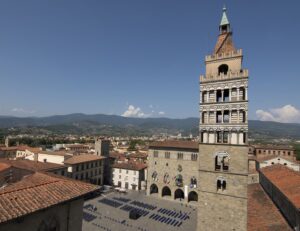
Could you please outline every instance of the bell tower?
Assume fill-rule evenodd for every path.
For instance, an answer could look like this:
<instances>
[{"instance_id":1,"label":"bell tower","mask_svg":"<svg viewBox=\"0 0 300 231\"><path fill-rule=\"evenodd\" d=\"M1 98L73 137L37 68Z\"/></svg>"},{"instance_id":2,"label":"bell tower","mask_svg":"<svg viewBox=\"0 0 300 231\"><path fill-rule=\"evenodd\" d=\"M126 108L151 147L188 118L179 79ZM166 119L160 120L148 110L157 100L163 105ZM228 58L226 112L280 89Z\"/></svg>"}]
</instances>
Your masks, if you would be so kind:
<instances>
[{"instance_id":1,"label":"bell tower","mask_svg":"<svg viewBox=\"0 0 300 231\"><path fill-rule=\"evenodd\" d=\"M241 49L236 49L233 42L231 27L224 6L221 22L219 26L219 33L213 54L209 55L205 57L205 64L206 70L205 75L200 75L200 123L199 128L200 132L199 155L199 186L198 219L198 231L214 230L225 231L247 231L247 188L248 166L248 71L242 67L243 54Z\"/></svg>"}]
</instances>

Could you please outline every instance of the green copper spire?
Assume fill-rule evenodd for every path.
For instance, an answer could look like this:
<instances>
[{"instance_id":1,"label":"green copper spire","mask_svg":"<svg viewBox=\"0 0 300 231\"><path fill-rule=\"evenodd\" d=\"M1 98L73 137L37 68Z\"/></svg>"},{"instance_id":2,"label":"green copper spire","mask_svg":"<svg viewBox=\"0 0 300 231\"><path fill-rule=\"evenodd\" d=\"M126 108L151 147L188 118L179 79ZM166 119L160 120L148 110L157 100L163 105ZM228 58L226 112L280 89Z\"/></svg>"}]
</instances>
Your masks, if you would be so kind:
<instances>
[{"instance_id":1,"label":"green copper spire","mask_svg":"<svg viewBox=\"0 0 300 231\"><path fill-rule=\"evenodd\" d=\"M224 5L223 9L223 13L221 21L220 26L229 25L229 23L226 13L226 8Z\"/></svg>"}]
</instances>

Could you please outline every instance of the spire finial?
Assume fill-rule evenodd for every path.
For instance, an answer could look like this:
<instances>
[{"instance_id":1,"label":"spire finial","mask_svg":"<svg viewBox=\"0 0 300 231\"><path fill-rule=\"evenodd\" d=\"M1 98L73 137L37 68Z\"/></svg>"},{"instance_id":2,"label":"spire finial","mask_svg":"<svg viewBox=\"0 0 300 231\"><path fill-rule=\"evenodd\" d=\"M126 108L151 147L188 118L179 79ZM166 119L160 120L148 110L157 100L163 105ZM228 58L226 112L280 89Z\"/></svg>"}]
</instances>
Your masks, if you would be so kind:
<instances>
[{"instance_id":1,"label":"spire finial","mask_svg":"<svg viewBox=\"0 0 300 231\"><path fill-rule=\"evenodd\" d=\"M226 12L227 8L226 10L226 5L224 3L223 8L223 12Z\"/></svg>"},{"instance_id":2,"label":"spire finial","mask_svg":"<svg viewBox=\"0 0 300 231\"><path fill-rule=\"evenodd\" d=\"M222 17L221 21L220 26L229 25L230 24L228 19L227 16L226 12L227 10L226 6L224 4L223 9Z\"/></svg>"}]
</instances>

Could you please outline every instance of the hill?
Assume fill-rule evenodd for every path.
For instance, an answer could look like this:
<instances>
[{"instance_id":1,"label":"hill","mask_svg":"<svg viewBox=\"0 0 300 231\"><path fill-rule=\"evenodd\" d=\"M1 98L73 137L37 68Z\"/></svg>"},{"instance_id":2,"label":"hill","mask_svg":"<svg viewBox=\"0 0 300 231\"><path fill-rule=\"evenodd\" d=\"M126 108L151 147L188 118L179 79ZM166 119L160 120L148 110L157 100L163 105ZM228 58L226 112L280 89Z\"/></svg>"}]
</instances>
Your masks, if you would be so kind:
<instances>
[{"instance_id":1,"label":"hill","mask_svg":"<svg viewBox=\"0 0 300 231\"><path fill-rule=\"evenodd\" d=\"M183 135L187 135L191 133L194 135L198 135L198 129L199 119L197 118L176 119L164 118L130 118L114 115L107 115L101 114L89 115L77 113L78 114L61 115L57 115L46 117L26 117L26 118L6 116L0 116L0 128L3 133L12 132L16 133L19 132L51 134L85 134L94 135L98 134L105 135L148 135L164 133L175 134L182 133ZM291 139L300 139L300 124L294 124L249 120L249 132L251 138L260 139L288 138Z\"/></svg>"}]
</instances>

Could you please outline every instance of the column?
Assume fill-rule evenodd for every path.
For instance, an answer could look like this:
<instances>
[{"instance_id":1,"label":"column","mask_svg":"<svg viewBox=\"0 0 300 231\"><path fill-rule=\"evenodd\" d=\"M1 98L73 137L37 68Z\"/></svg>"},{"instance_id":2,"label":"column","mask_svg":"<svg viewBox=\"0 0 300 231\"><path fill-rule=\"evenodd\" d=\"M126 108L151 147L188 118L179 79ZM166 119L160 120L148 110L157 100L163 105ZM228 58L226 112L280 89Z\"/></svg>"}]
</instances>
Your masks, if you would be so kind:
<instances>
[{"instance_id":1,"label":"column","mask_svg":"<svg viewBox=\"0 0 300 231\"><path fill-rule=\"evenodd\" d=\"M229 92L229 102L231 102L231 93L232 89L230 87Z\"/></svg>"},{"instance_id":2,"label":"column","mask_svg":"<svg viewBox=\"0 0 300 231\"><path fill-rule=\"evenodd\" d=\"M221 95L222 99L221 102L224 102L224 89L221 90Z\"/></svg>"},{"instance_id":3,"label":"column","mask_svg":"<svg viewBox=\"0 0 300 231\"><path fill-rule=\"evenodd\" d=\"M207 92L207 104L209 101L209 89Z\"/></svg>"},{"instance_id":4,"label":"column","mask_svg":"<svg viewBox=\"0 0 300 231\"><path fill-rule=\"evenodd\" d=\"M232 110L230 108L229 113L229 122L231 125L231 118Z\"/></svg>"},{"instance_id":5,"label":"column","mask_svg":"<svg viewBox=\"0 0 300 231\"><path fill-rule=\"evenodd\" d=\"M217 90L214 90L214 95L215 97L214 102L217 102Z\"/></svg>"},{"instance_id":6,"label":"column","mask_svg":"<svg viewBox=\"0 0 300 231\"><path fill-rule=\"evenodd\" d=\"M239 93L240 95L239 91L239 87L237 87L237 101L239 101L240 97L240 96Z\"/></svg>"},{"instance_id":7,"label":"column","mask_svg":"<svg viewBox=\"0 0 300 231\"><path fill-rule=\"evenodd\" d=\"M217 131L215 129L214 134L214 143L217 143Z\"/></svg>"},{"instance_id":8,"label":"column","mask_svg":"<svg viewBox=\"0 0 300 231\"><path fill-rule=\"evenodd\" d=\"M245 87L245 100L248 100L248 87Z\"/></svg>"},{"instance_id":9,"label":"column","mask_svg":"<svg viewBox=\"0 0 300 231\"><path fill-rule=\"evenodd\" d=\"M228 143L231 144L231 131L229 131L228 134Z\"/></svg>"},{"instance_id":10,"label":"column","mask_svg":"<svg viewBox=\"0 0 300 231\"><path fill-rule=\"evenodd\" d=\"M214 121L215 125L217 122L217 111L214 111L214 117L215 121L214 119L215 123Z\"/></svg>"},{"instance_id":11,"label":"column","mask_svg":"<svg viewBox=\"0 0 300 231\"><path fill-rule=\"evenodd\" d=\"M238 109L237 112L237 123L240 123L240 109Z\"/></svg>"},{"instance_id":12,"label":"column","mask_svg":"<svg viewBox=\"0 0 300 231\"><path fill-rule=\"evenodd\" d=\"M239 144L239 130L237 130L237 144Z\"/></svg>"},{"instance_id":13,"label":"column","mask_svg":"<svg viewBox=\"0 0 300 231\"><path fill-rule=\"evenodd\" d=\"M207 143L209 143L209 133L208 129L206 133L207 135Z\"/></svg>"},{"instance_id":14,"label":"column","mask_svg":"<svg viewBox=\"0 0 300 231\"><path fill-rule=\"evenodd\" d=\"M224 123L224 111L222 109L222 118L221 123Z\"/></svg>"}]
</instances>

